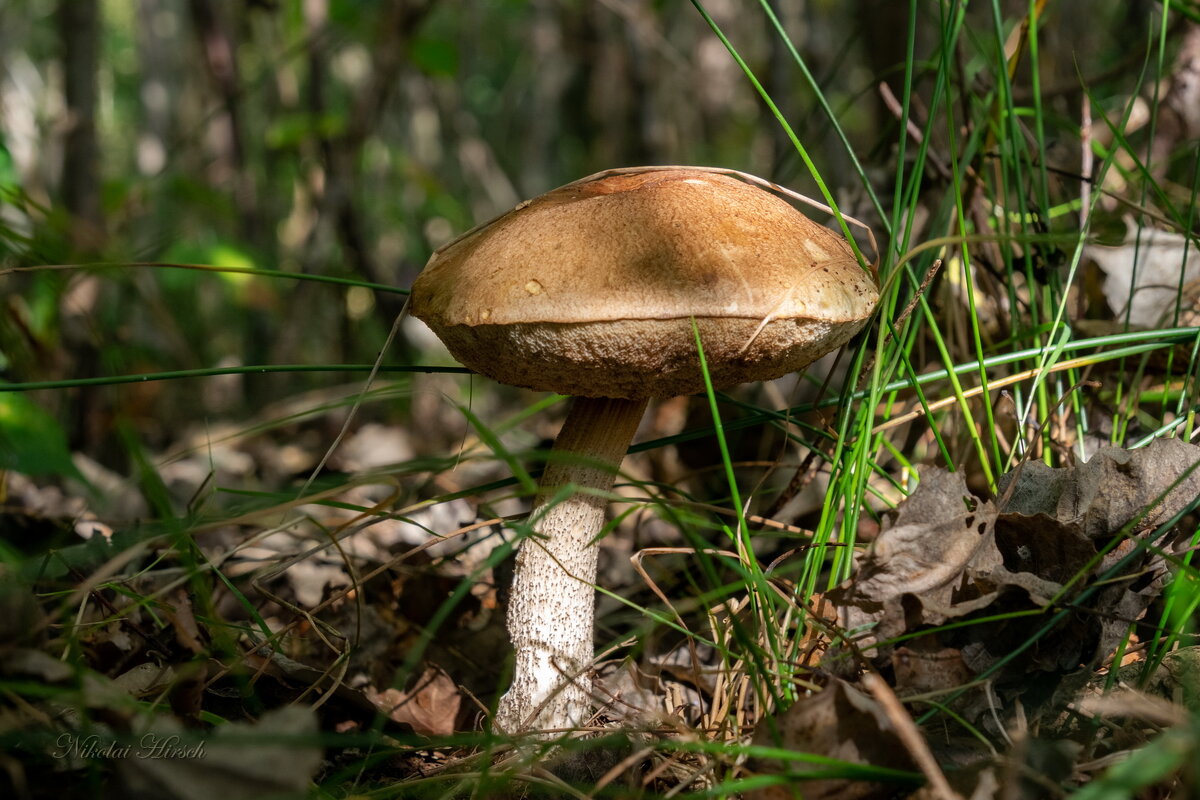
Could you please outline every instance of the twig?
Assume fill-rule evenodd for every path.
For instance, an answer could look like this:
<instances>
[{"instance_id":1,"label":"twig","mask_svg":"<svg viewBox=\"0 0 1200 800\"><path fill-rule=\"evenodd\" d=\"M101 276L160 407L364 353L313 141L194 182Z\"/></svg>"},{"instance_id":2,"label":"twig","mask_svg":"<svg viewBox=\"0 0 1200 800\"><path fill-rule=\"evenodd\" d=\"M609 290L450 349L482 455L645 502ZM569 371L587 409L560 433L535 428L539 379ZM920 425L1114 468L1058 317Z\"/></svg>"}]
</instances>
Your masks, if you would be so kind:
<instances>
[{"instance_id":1,"label":"twig","mask_svg":"<svg viewBox=\"0 0 1200 800\"><path fill-rule=\"evenodd\" d=\"M891 688L879 675L873 672L868 672L862 677L862 682L880 705L895 729L901 741L928 781L935 795L943 800L962 800L961 796L953 790L913 720Z\"/></svg>"}]
</instances>

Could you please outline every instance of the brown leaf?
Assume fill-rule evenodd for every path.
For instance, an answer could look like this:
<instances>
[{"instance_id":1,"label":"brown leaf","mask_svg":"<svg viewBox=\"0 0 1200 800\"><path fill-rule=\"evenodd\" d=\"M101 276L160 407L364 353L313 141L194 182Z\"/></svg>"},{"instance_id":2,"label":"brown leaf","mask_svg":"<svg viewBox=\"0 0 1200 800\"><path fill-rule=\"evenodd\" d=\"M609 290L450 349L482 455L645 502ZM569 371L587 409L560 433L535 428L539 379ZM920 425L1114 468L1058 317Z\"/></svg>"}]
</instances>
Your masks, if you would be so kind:
<instances>
[{"instance_id":1,"label":"brown leaf","mask_svg":"<svg viewBox=\"0 0 1200 800\"><path fill-rule=\"evenodd\" d=\"M1098 264L1105 275L1104 292L1111 310L1122 320L1128 307L1130 324L1140 328L1153 328L1171 322L1181 281L1192 286L1185 286L1181 310L1184 314L1194 307L1197 301L1195 281L1200 278L1200 259L1196 258L1194 245L1189 249L1187 240L1183 235L1145 228L1139 229L1131 218L1127 218L1126 242L1118 247L1085 246L1084 253ZM1185 319L1181 324L1189 324Z\"/></svg>"},{"instance_id":2,"label":"brown leaf","mask_svg":"<svg viewBox=\"0 0 1200 800\"><path fill-rule=\"evenodd\" d=\"M135 666L113 679L113 683L135 697L143 697L159 691L173 683L177 677L174 670L169 666L162 666L147 662Z\"/></svg>"},{"instance_id":3,"label":"brown leaf","mask_svg":"<svg viewBox=\"0 0 1200 800\"><path fill-rule=\"evenodd\" d=\"M1016 474L1017 485L1003 511L1018 514L1046 514L1065 524L1079 525L1085 535L1094 540L1114 534L1150 506L1150 511L1136 525L1137 530L1154 527L1180 511L1200 494L1200 467L1196 468L1176 487L1171 486L1200 460L1200 447L1177 439L1157 439L1146 447L1135 450L1103 448L1085 463L1072 468L1053 469L1038 462L1030 462L1018 473L1009 473L1000 480L1002 493Z\"/></svg>"},{"instance_id":4,"label":"brown leaf","mask_svg":"<svg viewBox=\"0 0 1200 800\"><path fill-rule=\"evenodd\" d=\"M1020 648L1022 655L1008 662L995 684L1003 697L1021 694L1031 686L1027 676L1037 673L1062 674L1102 659L1127 635L1128 620L1137 619L1161 592L1167 576L1163 556L1136 552L1137 539L1179 513L1200 494L1200 447L1178 440L1159 440L1140 450L1103 449L1083 465L1054 469L1033 461L1000 480L1004 509L970 495L961 476L933 468L922 470L919 488L899 506L895 521L859 559L857 575L825 596L837 605L842 626L856 634L859 646L879 645L870 653L878 667L892 666L899 688L927 692L952 688L995 665L998 659ZM1022 619L1003 616L1043 608L1055 597L1068 604L1088 585L1093 586L1085 607L1065 618L1059 630L1041 638L1035 647L1026 647L1031 630ZM947 621L989 616L990 621L910 637ZM1094 581L1131 555L1124 565L1125 580ZM901 634L910 636L903 651L885 643ZM822 666L841 669L835 658L846 654L831 652ZM934 660L955 666L944 672ZM1103 559L1096 556L1104 546L1110 548Z\"/></svg>"},{"instance_id":5,"label":"brown leaf","mask_svg":"<svg viewBox=\"0 0 1200 800\"><path fill-rule=\"evenodd\" d=\"M190 597L184 589L179 589L173 594L174 606L164 605L164 612L170 621L178 643L194 653L199 654L205 650L201 632L194 616Z\"/></svg>"},{"instance_id":6,"label":"brown leaf","mask_svg":"<svg viewBox=\"0 0 1200 800\"><path fill-rule=\"evenodd\" d=\"M997 514L993 505L979 501L968 491L961 473L949 473L936 468L922 469L919 487L899 508L895 523L881 533L868 551L859 558L855 577L825 595L838 607L842 626L852 631L874 626L860 641L867 645L908 632L915 624L939 624L952 617L961 616L989 603L996 589L990 582L979 586L965 584L963 578L969 565L984 575L1001 563L991 530ZM905 598L913 598L916 604L905 605Z\"/></svg>"},{"instance_id":7,"label":"brown leaf","mask_svg":"<svg viewBox=\"0 0 1200 800\"><path fill-rule=\"evenodd\" d=\"M896 693L906 695L945 690L965 684L973 677L973 672L966 665L959 650L951 648L945 648L933 651L909 647L897 647L892 654L892 665L894 670Z\"/></svg>"},{"instance_id":8,"label":"brown leaf","mask_svg":"<svg viewBox=\"0 0 1200 800\"><path fill-rule=\"evenodd\" d=\"M411 726L416 734L429 737L448 736L454 732L456 718L462 702L462 697L452 679L440 668L430 667L424 671L414 687L408 691L402 691L392 688L379 692L369 688L366 692L368 698L394 721Z\"/></svg>"},{"instance_id":9,"label":"brown leaf","mask_svg":"<svg viewBox=\"0 0 1200 800\"><path fill-rule=\"evenodd\" d=\"M917 490L899 508L896 524L881 533L860 565L858 589L878 599L894 594L897 590L913 594L932 593L955 581L967 566L988 550L990 531L996 512L990 503L981 503L967 490L962 473L950 473L940 470L925 470Z\"/></svg>"},{"instance_id":10,"label":"brown leaf","mask_svg":"<svg viewBox=\"0 0 1200 800\"><path fill-rule=\"evenodd\" d=\"M800 699L784 712L759 722L753 740L753 745L784 748L797 753L818 755L854 764L879 766L912 771L915 767L887 717L875 700L841 680L834 679L823 691ZM896 792L896 785L840 778L819 778L804 780L802 775L828 769L828 765L772 759L753 759L750 766L759 773L772 774L786 773L796 779L795 794L781 785L745 793L746 800L771 800L795 797L824 800L859 800L890 797Z\"/></svg>"}]
</instances>

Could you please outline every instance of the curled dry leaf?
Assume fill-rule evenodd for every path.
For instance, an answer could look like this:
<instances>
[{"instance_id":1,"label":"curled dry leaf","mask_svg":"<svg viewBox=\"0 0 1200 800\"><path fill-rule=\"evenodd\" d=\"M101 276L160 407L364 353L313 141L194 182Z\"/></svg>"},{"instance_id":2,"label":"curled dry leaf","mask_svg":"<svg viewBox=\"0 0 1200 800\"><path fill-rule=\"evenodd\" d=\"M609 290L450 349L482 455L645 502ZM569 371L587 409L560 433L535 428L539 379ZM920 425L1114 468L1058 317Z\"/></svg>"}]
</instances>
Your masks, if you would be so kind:
<instances>
[{"instance_id":1,"label":"curled dry leaf","mask_svg":"<svg viewBox=\"0 0 1200 800\"><path fill-rule=\"evenodd\" d=\"M901 694L950 689L992 667L1000 657L1022 650L995 678L1001 695L1029 694L1031 674L1062 674L1096 662L1113 651L1127 631L1128 621L1137 618L1161 591L1167 577L1165 559L1146 551L1136 554L1136 543L1200 497L1200 448L1178 440L1160 440L1141 450L1102 449L1086 464L1057 470L1033 461L1001 480L1004 506L972 496L961 476L936 469L923 470L919 488L899 507L895 521L860 558L856 576L826 596L838 606L840 622L865 649L880 667L891 664ZM1033 647L1025 648L1031 631L1025 616L996 620L997 615L1041 609L1053 598L1064 604L1131 553L1119 579L1107 580L1062 625L1069 635L1048 634ZM886 644L892 638L979 616L994 619L908 639L901 648ZM833 668L843 653L831 653L825 663Z\"/></svg>"},{"instance_id":2,"label":"curled dry leaf","mask_svg":"<svg viewBox=\"0 0 1200 800\"><path fill-rule=\"evenodd\" d=\"M880 534L870 549L859 558L855 578L825 595L839 610L839 621L850 633L865 632L858 642L859 647L876 644L908 632L912 623L936 625L987 604L993 593L983 584L963 593L965 574L990 574L1001 562L992 537L997 512L991 503L977 500L967 488L961 474L935 469L922 470L919 488L899 507L895 523Z\"/></svg>"},{"instance_id":3,"label":"curled dry leaf","mask_svg":"<svg viewBox=\"0 0 1200 800\"><path fill-rule=\"evenodd\" d=\"M427 667L411 690L405 691L389 688L381 692L367 689L367 697L394 721L411 726L418 735L430 737L447 736L453 733L462 698L453 680L441 668Z\"/></svg>"},{"instance_id":4,"label":"curled dry leaf","mask_svg":"<svg viewBox=\"0 0 1200 800\"><path fill-rule=\"evenodd\" d=\"M599 694L607 698L603 711L605 717L631 727L665 725L669 726L681 722L688 725L699 725L712 692L699 689L687 676L680 677L669 668L654 661L643 666L628 662L616 662L605 665L599 670L595 684Z\"/></svg>"},{"instance_id":5,"label":"curled dry leaf","mask_svg":"<svg viewBox=\"0 0 1200 800\"><path fill-rule=\"evenodd\" d=\"M954 648L943 648L939 650L929 650L899 646L892 651L892 660L896 684L912 692L921 693L941 690L949 686L957 686L967 683L973 676L971 671L967 666L960 651Z\"/></svg>"},{"instance_id":6,"label":"curled dry leaf","mask_svg":"<svg viewBox=\"0 0 1200 800\"><path fill-rule=\"evenodd\" d=\"M1007 800L1061 796L1063 792L1057 788L1070 779L1082 748L1077 742L1059 739L1053 740L1028 737L1017 734L1011 748L1003 756L979 758L978 753L967 754L962 748L948 743L940 737L930 737L940 763L947 768L947 776L953 791L970 800ZM926 784L906 800L945 800L945 793L939 793L931 784Z\"/></svg>"},{"instance_id":7,"label":"curled dry leaf","mask_svg":"<svg viewBox=\"0 0 1200 800\"><path fill-rule=\"evenodd\" d=\"M801 698L785 711L757 724L753 745L782 748L800 754L815 755L848 763L912 771L915 767L887 716L875 700L841 680L833 679L823 691ZM822 800L860 800L891 797L896 791L897 785L842 778L804 778L805 773L820 773L831 769L829 764L756 758L751 761L750 768L759 773L774 774L787 773L790 786L777 785L747 792L746 800L789 800L794 797L815 798Z\"/></svg>"},{"instance_id":8,"label":"curled dry leaf","mask_svg":"<svg viewBox=\"0 0 1200 800\"><path fill-rule=\"evenodd\" d=\"M1006 491L1014 475L1018 482L1004 510L1009 514L1033 515L1041 513L1052 515L1059 523L1077 526L1088 539L1097 540L1116 533L1146 509L1145 517L1135 524L1135 529L1152 528L1178 513L1200 494L1200 467L1186 475L1200 459L1200 448L1178 439L1160 439L1143 449L1103 448L1086 463L1073 469L1054 469L1035 461L1028 462L1023 469L1002 479L1001 491ZM1182 483L1171 488L1182 477Z\"/></svg>"},{"instance_id":9,"label":"curled dry leaf","mask_svg":"<svg viewBox=\"0 0 1200 800\"><path fill-rule=\"evenodd\" d=\"M135 666L114 678L113 683L135 697L143 697L170 687L177 677L175 670L169 666L147 662Z\"/></svg>"},{"instance_id":10,"label":"curled dry leaf","mask_svg":"<svg viewBox=\"0 0 1200 800\"><path fill-rule=\"evenodd\" d=\"M1078 711L1087 716L1111 720L1121 718L1146 721L1156 726L1167 727L1179 727L1188 726L1189 716L1186 711L1170 701L1131 689L1124 689L1105 694L1093 694L1083 698L1077 705Z\"/></svg>"},{"instance_id":11,"label":"curled dry leaf","mask_svg":"<svg viewBox=\"0 0 1200 800\"><path fill-rule=\"evenodd\" d=\"M180 589L172 594L173 604L163 608L163 612L170 621L178 643L194 653L201 653L204 649L203 636L195 618L190 597L185 590Z\"/></svg>"}]
</instances>

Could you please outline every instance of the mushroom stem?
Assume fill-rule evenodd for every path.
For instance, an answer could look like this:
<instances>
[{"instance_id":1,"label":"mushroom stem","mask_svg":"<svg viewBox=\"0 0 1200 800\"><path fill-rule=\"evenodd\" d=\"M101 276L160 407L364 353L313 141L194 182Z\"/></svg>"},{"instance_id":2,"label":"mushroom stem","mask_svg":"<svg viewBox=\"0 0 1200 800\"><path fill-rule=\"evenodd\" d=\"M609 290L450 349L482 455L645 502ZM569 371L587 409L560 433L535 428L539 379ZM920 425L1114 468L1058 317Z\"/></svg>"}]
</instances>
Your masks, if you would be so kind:
<instances>
[{"instance_id":1,"label":"mushroom stem","mask_svg":"<svg viewBox=\"0 0 1200 800\"><path fill-rule=\"evenodd\" d=\"M586 675L594 653L593 628L598 549L596 543L605 521L606 493L612 489L618 469L647 405L647 400L576 397L553 448L554 457L546 468L530 520L536 535L522 541L517 558L506 623L516 652L512 685L500 702L495 721L504 732L570 728L585 725L589 712L589 686ZM555 503L557 492L567 484L582 489Z\"/></svg>"}]
</instances>

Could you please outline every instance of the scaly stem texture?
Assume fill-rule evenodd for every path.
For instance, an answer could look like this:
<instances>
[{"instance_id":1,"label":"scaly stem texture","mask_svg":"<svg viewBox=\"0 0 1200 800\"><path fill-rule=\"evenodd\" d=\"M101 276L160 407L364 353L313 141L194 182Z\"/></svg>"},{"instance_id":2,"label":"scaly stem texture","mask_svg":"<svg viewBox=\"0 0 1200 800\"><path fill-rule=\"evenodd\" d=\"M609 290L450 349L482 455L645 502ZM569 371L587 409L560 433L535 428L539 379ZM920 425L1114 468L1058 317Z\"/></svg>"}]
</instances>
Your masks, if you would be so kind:
<instances>
[{"instance_id":1,"label":"scaly stem texture","mask_svg":"<svg viewBox=\"0 0 1200 800\"><path fill-rule=\"evenodd\" d=\"M588 668L593 656L594 599L598 549L595 541L604 526L606 498L647 404L645 400L577 397L553 448L554 458L546 468L530 520L535 534L520 544L506 622L515 650L513 685L500 701L496 721L504 732L573 728L586 724L590 711ZM558 503L552 502L557 492L568 484L582 489Z\"/></svg>"}]
</instances>

